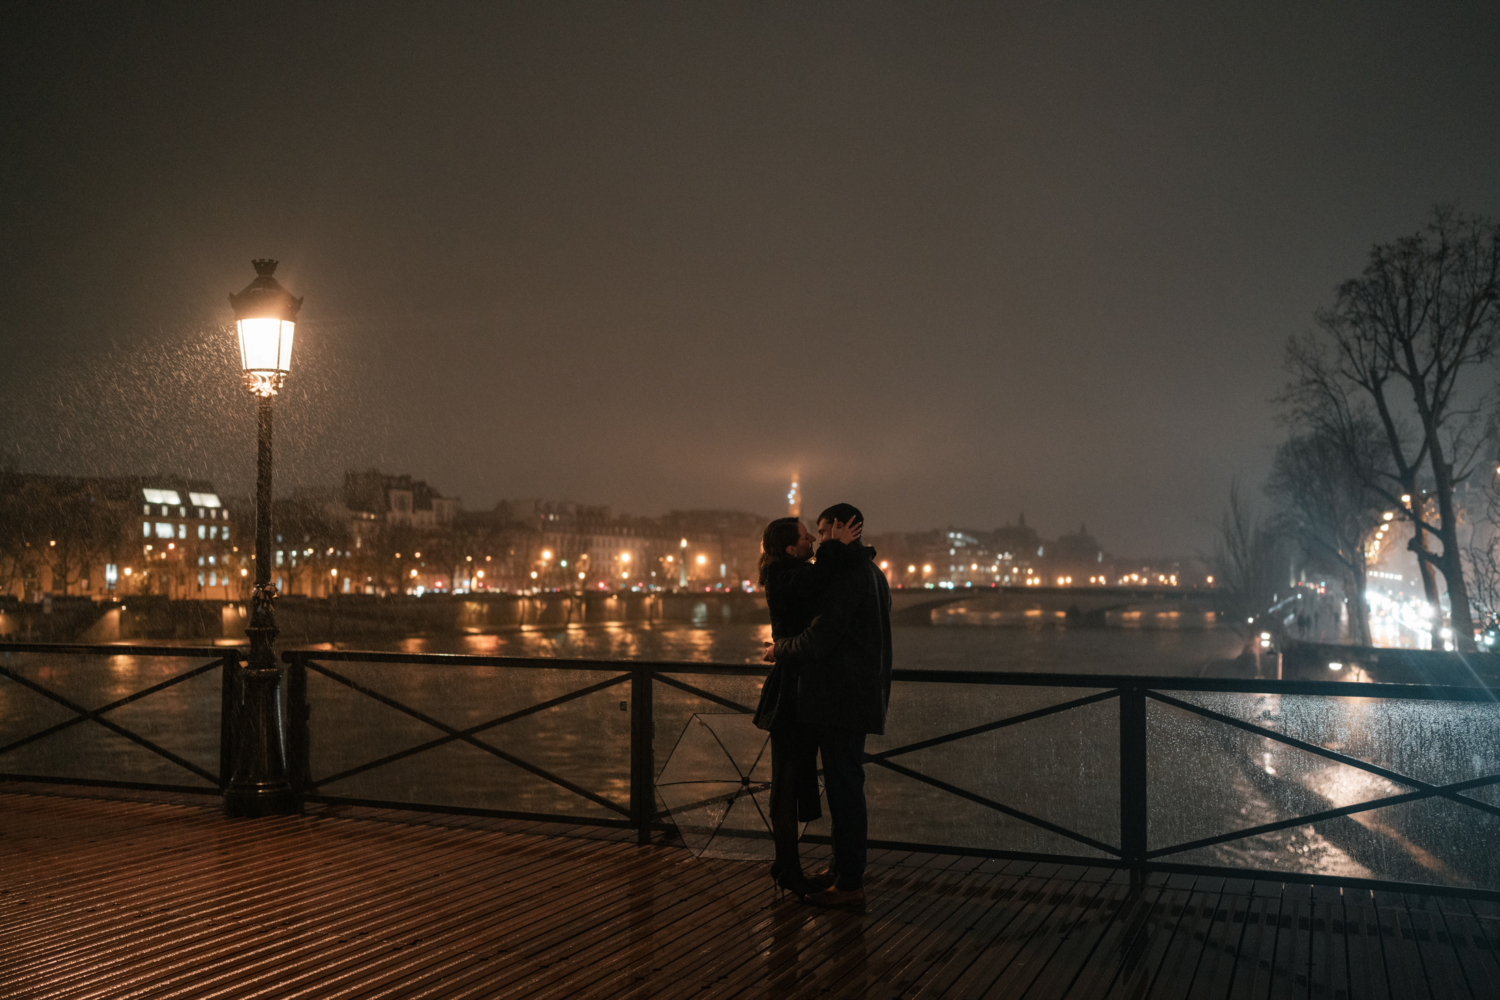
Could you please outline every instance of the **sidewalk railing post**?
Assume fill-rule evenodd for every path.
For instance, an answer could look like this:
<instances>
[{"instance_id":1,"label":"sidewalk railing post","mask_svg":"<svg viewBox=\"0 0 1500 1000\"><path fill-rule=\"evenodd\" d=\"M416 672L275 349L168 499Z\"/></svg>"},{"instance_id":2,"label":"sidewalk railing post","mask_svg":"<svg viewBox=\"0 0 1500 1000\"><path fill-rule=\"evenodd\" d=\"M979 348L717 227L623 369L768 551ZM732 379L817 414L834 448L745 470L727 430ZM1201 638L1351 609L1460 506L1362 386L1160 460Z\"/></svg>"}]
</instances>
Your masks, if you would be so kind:
<instances>
[{"instance_id":1,"label":"sidewalk railing post","mask_svg":"<svg viewBox=\"0 0 1500 1000\"><path fill-rule=\"evenodd\" d=\"M283 655L287 666L287 691L288 717L287 724L288 776L300 808L303 798L310 783L310 706L307 700L307 673L304 659L295 653Z\"/></svg>"},{"instance_id":2,"label":"sidewalk railing post","mask_svg":"<svg viewBox=\"0 0 1500 1000\"><path fill-rule=\"evenodd\" d=\"M1148 826L1146 709L1144 689L1126 688L1120 694L1120 838L1122 858L1129 867L1132 886L1142 885L1145 874Z\"/></svg>"},{"instance_id":3,"label":"sidewalk railing post","mask_svg":"<svg viewBox=\"0 0 1500 1000\"><path fill-rule=\"evenodd\" d=\"M646 845L650 840L653 814L655 810L654 771L653 671L648 667L635 667L632 672L630 705L631 722L630 815L631 824L636 828L639 845Z\"/></svg>"},{"instance_id":4,"label":"sidewalk railing post","mask_svg":"<svg viewBox=\"0 0 1500 1000\"><path fill-rule=\"evenodd\" d=\"M234 744L233 724L236 700L235 686L238 676L240 652L237 650L226 654L221 662L221 714L219 768L219 783L221 790L227 788L233 764L232 751Z\"/></svg>"}]
</instances>

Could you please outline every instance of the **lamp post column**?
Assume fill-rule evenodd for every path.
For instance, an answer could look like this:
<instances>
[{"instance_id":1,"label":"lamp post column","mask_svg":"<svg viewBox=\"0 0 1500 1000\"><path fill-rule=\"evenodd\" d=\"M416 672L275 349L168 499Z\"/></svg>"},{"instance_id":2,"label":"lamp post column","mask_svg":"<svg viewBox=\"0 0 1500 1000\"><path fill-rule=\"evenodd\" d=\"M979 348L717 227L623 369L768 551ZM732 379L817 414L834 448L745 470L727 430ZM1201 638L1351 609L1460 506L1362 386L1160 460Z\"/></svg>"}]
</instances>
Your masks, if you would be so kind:
<instances>
[{"instance_id":1,"label":"lamp post column","mask_svg":"<svg viewBox=\"0 0 1500 1000\"><path fill-rule=\"evenodd\" d=\"M277 592L271 582L271 531L273 396L258 396L258 452L256 545L255 549L256 577L249 625L246 630L250 645L248 663L240 669L233 704L233 770L224 798L225 814L231 816L292 815L302 811L287 776L281 697L282 672L275 658L274 641L278 633L272 607Z\"/></svg>"}]
</instances>

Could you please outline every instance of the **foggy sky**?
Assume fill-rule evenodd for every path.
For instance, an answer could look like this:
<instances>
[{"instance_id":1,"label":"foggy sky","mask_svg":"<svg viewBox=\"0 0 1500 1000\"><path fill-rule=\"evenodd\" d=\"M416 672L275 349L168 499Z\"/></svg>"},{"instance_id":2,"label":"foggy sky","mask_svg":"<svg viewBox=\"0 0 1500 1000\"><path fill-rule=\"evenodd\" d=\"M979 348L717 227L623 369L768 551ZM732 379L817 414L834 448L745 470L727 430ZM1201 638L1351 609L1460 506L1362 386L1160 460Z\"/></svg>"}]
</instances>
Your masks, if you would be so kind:
<instances>
[{"instance_id":1,"label":"foggy sky","mask_svg":"<svg viewBox=\"0 0 1500 1000\"><path fill-rule=\"evenodd\" d=\"M413 472L474 508L522 495L578 500L645 515L700 506L779 513L791 471L801 470L810 510L845 499L864 507L872 532L952 525L991 528L1024 513L1047 536L1086 525L1114 553L1184 553L1204 547L1235 475L1257 489L1282 430L1274 421L1282 345L1362 262L1370 245L1418 229L1438 201L1489 214L1500 212L1500 4L991 4L8 4L0 15L0 298L0 461L24 470L91 473L180 472L248 493L254 462L250 400L238 387L226 295L251 281L251 257L279 257L278 279L306 299L290 383L278 413L278 485L334 483L344 467Z\"/></svg>"}]
</instances>

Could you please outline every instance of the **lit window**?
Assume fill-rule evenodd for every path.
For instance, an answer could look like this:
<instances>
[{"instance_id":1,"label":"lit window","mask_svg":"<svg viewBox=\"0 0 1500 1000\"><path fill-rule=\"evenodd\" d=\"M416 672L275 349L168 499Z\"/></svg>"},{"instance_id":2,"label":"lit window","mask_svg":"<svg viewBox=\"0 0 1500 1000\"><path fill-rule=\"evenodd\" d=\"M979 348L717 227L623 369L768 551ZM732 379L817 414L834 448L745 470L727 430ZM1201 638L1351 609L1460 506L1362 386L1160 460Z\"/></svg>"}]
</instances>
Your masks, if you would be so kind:
<instances>
[{"instance_id":1,"label":"lit window","mask_svg":"<svg viewBox=\"0 0 1500 1000\"><path fill-rule=\"evenodd\" d=\"M151 537L151 526L150 522L143 522L143 537Z\"/></svg>"},{"instance_id":2,"label":"lit window","mask_svg":"<svg viewBox=\"0 0 1500 1000\"><path fill-rule=\"evenodd\" d=\"M218 526L210 526L208 532L208 538L213 539L217 538L219 534L219 530Z\"/></svg>"},{"instance_id":3,"label":"lit window","mask_svg":"<svg viewBox=\"0 0 1500 1000\"><path fill-rule=\"evenodd\" d=\"M228 540L230 536L230 530L228 525L226 525L221 528L220 537L224 540Z\"/></svg>"},{"instance_id":4,"label":"lit window","mask_svg":"<svg viewBox=\"0 0 1500 1000\"><path fill-rule=\"evenodd\" d=\"M143 507L143 514L149 515L151 511L150 505L146 503Z\"/></svg>"},{"instance_id":5,"label":"lit window","mask_svg":"<svg viewBox=\"0 0 1500 1000\"><path fill-rule=\"evenodd\" d=\"M117 564L109 563L105 565L105 577L106 587L111 589L116 586L118 579L118 568Z\"/></svg>"},{"instance_id":6,"label":"lit window","mask_svg":"<svg viewBox=\"0 0 1500 1000\"><path fill-rule=\"evenodd\" d=\"M155 522L155 537L163 539L171 539L174 535L174 528L172 524L167 522Z\"/></svg>"},{"instance_id":7,"label":"lit window","mask_svg":"<svg viewBox=\"0 0 1500 1000\"><path fill-rule=\"evenodd\" d=\"M207 526L200 524L197 527L197 537L200 539L205 539L207 535Z\"/></svg>"},{"instance_id":8,"label":"lit window","mask_svg":"<svg viewBox=\"0 0 1500 1000\"><path fill-rule=\"evenodd\" d=\"M216 572L209 572L209 586L217 586L218 582Z\"/></svg>"},{"instance_id":9,"label":"lit window","mask_svg":"<svg viewBox=\"0 0 1500 1000\"><path fill-rule=\"evenodd\" d=\"M203 507L212 508L217 508L221 506L220 500L215 493L207 493L189 492L189 499L192 504Z\"/></svg>"},{"instance_id":10,"label":"lit window","mask_svg":"<svg viewBox=\"0 0 1500 1000\"><path fill-rule=\"evenodd\" d=\"M212 566L216 564L216 556L210 555L207 560L209 565Z\"/></svg>"},{"instance_id":11,"label":"lit window","mask_svg":"<svg viewBox=\"0 0 1500 1000\"><path fill-rule=\"evenodd\" d=\"M198 556L198 564L200 567L205 565L205 558L202 556Z\"/></svg>"},{"instance_id":12,"label":"lit window","mask_svg":"<svg viewBox=\"0 0 1500 1000\"><path fill-rule=\"evenodd\" d=\"M148 503L157 504L170 504L174 505L182 503L177 491L146 488L142 490L144 498Z\"/></svg>"},{"instance_id":13,"label":"lit window","mask_svg":"<svg viewBox=\"0 0 1500 1000\"><path fill-rule=\"evenodd\" d=\"M198 575L198 584L200 588L205 585L206 581L206 574L201 571Z\"/></svg>"},{"instance_id":14,"label":"lit window","mask_svg":"<svg viewBox=\"0 0 1500 1000\"><path fill-rule=\"evenodd\" d=\"M176 537L180 539L186 539L186 524L178 523L177 528Z\"/></svg>"},{"instance_id":15,"label":"lit window","mask_svg":"<svg viewBox=\"0 0 1500 1000\"><path fill-rule=\"evenodd\" d=\"M275 565L280 566L284 564L284 550L277 550L275 556Z\"/></svg>"}]
</instances>

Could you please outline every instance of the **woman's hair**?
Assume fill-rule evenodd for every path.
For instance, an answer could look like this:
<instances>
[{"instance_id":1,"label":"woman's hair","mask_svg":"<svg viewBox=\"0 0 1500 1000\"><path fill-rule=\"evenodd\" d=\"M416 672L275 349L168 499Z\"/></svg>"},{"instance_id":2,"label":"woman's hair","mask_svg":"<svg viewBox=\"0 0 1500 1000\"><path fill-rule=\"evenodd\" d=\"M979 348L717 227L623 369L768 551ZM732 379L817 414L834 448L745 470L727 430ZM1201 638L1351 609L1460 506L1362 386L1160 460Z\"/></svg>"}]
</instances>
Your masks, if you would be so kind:
<instances>
[{"instance_id":1,"label":"woman's hair","mask_svg":"<svg viewBox=\"0 0 1500 1000\"><path fill-rule=\"evenodd\" d=\"M766 587L772 567L778 563L791 560L786 551L787 547L796 545L800 537L800 523L798 518L786 517L772 520L763 531L762 546L762 553L759 560L759 583L761 587Z\"/></svg>"}]
</instances>

